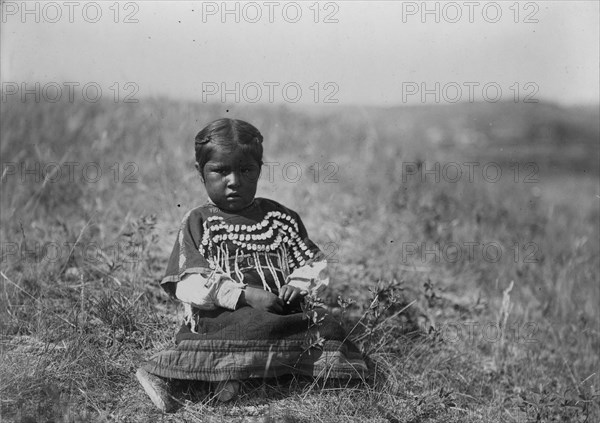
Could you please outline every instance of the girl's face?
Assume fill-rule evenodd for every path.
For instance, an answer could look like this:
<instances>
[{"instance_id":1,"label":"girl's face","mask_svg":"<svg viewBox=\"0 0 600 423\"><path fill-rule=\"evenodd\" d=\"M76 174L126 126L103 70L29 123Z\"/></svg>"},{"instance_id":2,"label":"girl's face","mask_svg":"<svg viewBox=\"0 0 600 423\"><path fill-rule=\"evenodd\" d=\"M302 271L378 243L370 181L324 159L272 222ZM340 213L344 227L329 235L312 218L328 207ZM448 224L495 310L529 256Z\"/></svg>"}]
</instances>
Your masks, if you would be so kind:
<instances>
[{"instance_id":1,"label":"girl's face","mask_svg":"<svg viewBox=\"0 0 600 423\"><path fill-rule=\"evenodd\" d=\"M258 179L260 175L260 165L250 156L245 154L238 149L230 150L218 147L211 155L210 160L205 164L204 169L197 169L202 173L207 194L213 203L223 210L234 212L241 210L250 205L255 197ZM198 162L195 167L199 167Z\"/></svg>"}]
</instances>

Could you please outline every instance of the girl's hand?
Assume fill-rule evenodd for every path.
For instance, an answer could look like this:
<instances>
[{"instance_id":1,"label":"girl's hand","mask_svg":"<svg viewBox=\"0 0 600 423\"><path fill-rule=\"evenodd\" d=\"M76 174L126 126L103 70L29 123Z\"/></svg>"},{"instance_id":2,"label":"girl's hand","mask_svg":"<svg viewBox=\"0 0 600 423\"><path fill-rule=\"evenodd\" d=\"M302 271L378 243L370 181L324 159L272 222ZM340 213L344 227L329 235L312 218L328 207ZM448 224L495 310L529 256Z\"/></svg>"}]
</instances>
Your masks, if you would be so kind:
<instances>
[{"instance_id":1,"label":"girl's hand","mask_svg":"<svg viewBox=\"0 0 600 423\"><path fill-rule=\"evenodd\" d=\"M259 288L247 287L242 293L238 302L238 306L242 306L247 305L253 308L277 314L283 314L283 301L274 294Z\"/></svg>"},{"instance_id":2,"label":"girl's hand","mask_svg":"<svg viewBox=\"0 0 600 423\"><path fill-rule=\"evenodd\" d=\"M283 285L280 289L279 295L279 299L280 299L286 304L292 304L296 301L300 301L302 298L308 294L308 292L297 287L292 286L288 285Z\"/></svg>"}]
</instances>

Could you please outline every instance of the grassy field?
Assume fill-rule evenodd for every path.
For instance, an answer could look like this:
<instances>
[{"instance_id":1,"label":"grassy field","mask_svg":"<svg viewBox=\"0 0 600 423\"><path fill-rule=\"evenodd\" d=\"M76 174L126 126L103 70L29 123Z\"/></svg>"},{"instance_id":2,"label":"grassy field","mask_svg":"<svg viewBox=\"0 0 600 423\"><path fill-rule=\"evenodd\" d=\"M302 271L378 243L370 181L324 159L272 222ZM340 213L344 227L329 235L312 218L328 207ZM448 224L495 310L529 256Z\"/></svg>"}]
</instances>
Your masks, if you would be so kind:
<instances>
[{"instance_id":1,"label":"grassy field","mask_svg":"<svg viewBox=\"0 0 600 423\"><path fill-rule=\"evenodd\" d=\"M298 109L290 107L211 106L162 99L130 104L3 103L1 113L1 160L0 421L35 422L146 421L421 422L594 422L600 420L600 337L598 109L571 109L545 104L488 104L408 107L393 109L357 108ZM328 254L334 278L322 300L352 333L352 338L376 365L376 379L347 386L299 379L248 381L235 404L219 405L209 399L202 384L181 386L183 407L174 415L160 416L133 377L142 360L171 345L183 315L181 306L166 297L159 285L181 216L207 199L193 165L193 137L207 122L224 115L249 120L264 133L265 165L258 195L275 199L300 213L313 240Z\"/></svg>"}]
</instances>

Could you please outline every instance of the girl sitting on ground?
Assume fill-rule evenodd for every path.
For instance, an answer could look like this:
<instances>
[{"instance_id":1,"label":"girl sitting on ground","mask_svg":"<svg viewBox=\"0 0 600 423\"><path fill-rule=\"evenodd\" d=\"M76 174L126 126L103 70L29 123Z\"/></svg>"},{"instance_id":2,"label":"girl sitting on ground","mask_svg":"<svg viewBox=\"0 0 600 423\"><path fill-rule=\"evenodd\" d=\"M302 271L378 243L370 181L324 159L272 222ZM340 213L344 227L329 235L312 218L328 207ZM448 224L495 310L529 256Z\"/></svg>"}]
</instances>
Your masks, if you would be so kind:
<instances>
[{"instance_id":1,"label":"girl sitting on ground","mask_svg":"<svg viewBox=\"0 0 600 423\"><path fill-rule=\"evenodd\" d=\"M321 311L309 316L301 311L301 304L309 293L313 294L328 284L327 265L324 255L310 239L298 214L275 201L255 196L262 165L263 137L255 127L241 120L220 119L211 123L199 132L195 139L196 166L210 201L188 212L183 219L161 286L172 296L182 301L185 307L185 321L176 337L176 346L155 355L135 374L156 406L167 413L177 406L171 391L172 379L213 381L217 400L226 401L236 397L242 379L274 377L289 374L307 375L318 378L364 378L367 369L361 354L347 338L345 331L336 321Z\"/></svg>"}]
</instances>

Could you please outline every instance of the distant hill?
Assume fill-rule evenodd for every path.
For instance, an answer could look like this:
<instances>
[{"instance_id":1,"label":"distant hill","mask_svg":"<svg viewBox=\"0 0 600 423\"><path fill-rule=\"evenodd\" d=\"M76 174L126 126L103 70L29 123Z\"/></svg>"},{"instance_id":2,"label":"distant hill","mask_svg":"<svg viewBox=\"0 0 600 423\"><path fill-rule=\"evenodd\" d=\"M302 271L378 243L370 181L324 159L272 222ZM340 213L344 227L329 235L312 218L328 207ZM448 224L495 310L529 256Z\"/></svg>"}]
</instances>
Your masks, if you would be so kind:
<instances>
[{"instance_id":1,"label":"distant hill","mask_svg":"<svg viewBox=\"0 0 600 423\"><path fill-rule=\"evenodd\" d=\"M599 175L600 145L600 106L566 107L550 103L522 103L504 102L445 105L425 105L362 109L369 119L379 139L396 140L414 151L423 150L423 155L432 149L442 156L450 155L473 159L495 160L502 162L536 162L539 166L555 171L564 171Z\"/></svg>"},{"instance_id":2,"label":"distant hill","mask_svg":"<svg viewBox=\"0 0 600 423\"><path fill-rule=\"evenodd\" d=\"M269 153L272 157L305 156L317 161L324 157L332 160L351 159L367 154L383 157L396 157L400 160L483 160L503 163L518 162L535 162L541 169L557 174L564 173L600 175L600 110L598 106L568 107L550 103L474 103L439 105L409 105L387 108L382 107L333 105L324 106L223 104L206 104L162 98L146 98L135 104L117 104L105 101L94 104L44 104L9 102L2 105L2 154L23 154L31 148L23 144L24 138L50 146L59 157L76 146L94 143L97 137L88 131L78 132L71 129L81 126L96 127L101 133L110 129L109 138L117 139L124 148L133 152L147 145L146 138L157 139L159 144L165 143L182 158L188 156L178 150L193 141L193 137L204 124L219 117L229 116L248 120L260 128L270 146ZM34 137L30 125L34 122L44 122L44 130ZM143 136L133 136L141 130Z\"/></svg>"}]
</instances>

